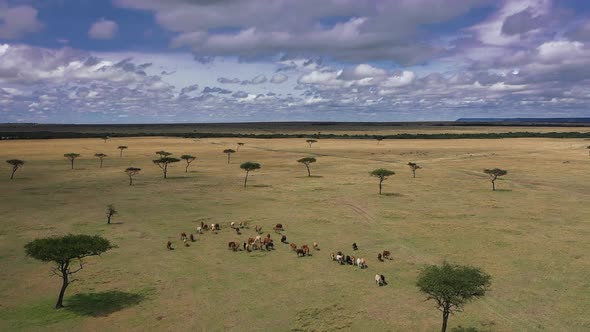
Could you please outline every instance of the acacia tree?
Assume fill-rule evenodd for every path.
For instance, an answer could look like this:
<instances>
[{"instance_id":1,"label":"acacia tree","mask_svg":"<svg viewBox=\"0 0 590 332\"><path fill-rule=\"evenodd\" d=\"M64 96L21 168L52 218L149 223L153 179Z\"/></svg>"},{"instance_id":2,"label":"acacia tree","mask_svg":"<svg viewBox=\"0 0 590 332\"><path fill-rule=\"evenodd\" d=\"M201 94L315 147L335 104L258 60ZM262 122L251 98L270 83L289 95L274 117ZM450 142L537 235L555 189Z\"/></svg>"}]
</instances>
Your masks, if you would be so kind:
<instances>
[{"instance_id":1,"label":"acacia tree","mask_svg":"<svg viewBox=\"0 0 590 332\"><path fill-rule=\"evenodd\" d=\"M70 160L71 165L71 169L74 169L74 160L80 156L80 154L76 153L66 153L68 154L64 154L64 158L65 157L69 160Z\"/></svg>"},{"instance_id":2,"label":"acacia tree","mask_svg":"<svg viewBox=\"0 0 590 332\"><path fill-rule=\"evenodd\" d=\"M17 159L12 159L5 161L12 166L12 170L11 174L10 179L13 179L15 172L24 165L25 162L21 160Z\"/></svg>"},{"instance_id":3,"label":"acacia tree","mask_svg":"<svg viewBox=\"0 0 590 332\"><path fill-rule=\"evenodd\" d=\"M239 142L237 144L237 151L239 151L239 148L245 145L245 143Z\"/></svg>"},{"instance_id":4,"label":"acacia tree","mask_svg":"<svg viewBox=\"0 0 590 332\"><path fill-rule=\"evenodd\" d=\"M133 177L141 171L141 168L132 167L128 167L125 171L129 178L129 185L131 186L133 183Z\"/></svg>"},{"instance_id":5,"label":"acacia tree","mask_svg":"<svg viewBox=\"0 0 590 332\"><path fill-rule=\"evenodd\" d=\"M172 157L162 157L159 159L153 160L153 163L160 167L162 170L164 179L168 178L167 177L168 165L174 163L178 162L181 160L180 159Z\"/></svg>"},{"instance_id":6,"label":"acacia tree","mask_svg":"<svg viewBox=\"0 0 590 332\"><path fill-rule=\"evenodd\" d=\"M491 276L483 272L478 268L466 266L454 265L445 262L440 266L432 265L424 268L419 275L416 285L423 293L427 294L427 300L435 300L437 309L442 312L442 332L446 332L449 315L455 312L460 312L465 304L469 301L484 296L491 283Z\"/></svg>"},{"instance_id":7,"label":"acacia tree","mask_svg":"<svg viewBox=\"0 0 590 332\"><path fill-rule=\"evenodd\" d=\"M240 165L240 168L246 171L246 174L244 183L244 187L248 186L247 185L248 175L250 171L253 171L261 168L261 166L259 163L251 162L245 162Z\"/></svg>"},{"instance_id":8,"label":"acacia tree","mask_svg":"<svg viewBox=\"0 0 590 332\"><path fill-rule=\"evenodd\" d=\"M306 166L308 174L308 178L309 177L311 176L310 171L310 164L316 162L316 159L312 157L305 157L307 158L302 158L296 161L303 164Z\"/></svg>"},{"instance_id":9,"label":"acacia tree","mask_svg":"<svg viewBox=\"0 0 590 332\"><path fill-rule=\"evenodd\" d=\"M99 158L100 162L100 168L104 167L103 166L103 159L108 156L107 155L103 153L97 153L96 152L95 157Z\"/></svg>"},{"instance_id":10,"label":"acacia tree","mask_svg":"<svg viewBox=\"0 0 590 332\"><path fill-rule=\"evenodd\" d=\"M379 136L375 138L377 141L378 146L380 143L383 139L384 138Z\"/></svg>"},{"instance_id":11,"label":"acacia tree","mask_svg":"<svg viewBox=\"0 0 590 332\"><path fill-rule=\"evenodd\" d=\"M227 154L227 162L229 165L230 161L230 158L231 154L235 153L236 151L232 149L227 149L223 150L223 153Z\"/></svg>"},{"instance_id":12,"label":"acacia tree","mask_svg":"<svg viewBox=\"0 0 590 332\"><path fill-rule=\"evenodd\" d=\"M191 155L187 155L185 154L180 157L181 159L186 161L185 173L187 173L191 162L192 162L197 158Z\"/></svg>"},{"instance_id":13,"label":"acacia tree","mask_svg":"<svg viewBox=\"0 0 590 332\"><path fill-rule=\"evenodd\" d=\"M108 136L104 136L100 138L104 140L104 142L105 144L110 137Z\"/></svg>"},{"instance_id":14,"label":"acacia tree","mask_svg":"<svg viewBox=\"0 0 590 332\"><path fill-rule=\"evenodd\" d=\"M111 224L111 218L118 213L115 208L113 204L109 204L107 207L106 213L107 217L107 224Z\"/></svg>"},{"instance_id":15,"label":"acacia tree","mask_svg":"<svg viewBox=\"0 0 590 332\"><path fill-rule=\"evenodd\" d=\"M507 174L507 172L508 171L497 168L493 168L495 169L484 169L484 173L488 174L490 176L492 184L493 190L494 192L495 190L495 182L499 176L500 177L503 176Z\"/></svg>"},{"instance_id":16,"label":"acacia tree","mask_svg":"<svg viewBox=\"0 0 590 332\"><path fill-rule=\"evenodd\" d=\"M118 149L120 150L120 156L121 158L123 154L123 150L128 149L128 147L123 145L119 146L118 145Z\"/></svg>"},{"instance_id":17,"label":"acacia tree","mask_svg":"<svg viewBox=\"0 0 590 332\"><path fill-rule=\"evenodd\" d=\"M310 148L312 147L312 144L317 142L317 140L313 139L309 139L305 141L308 143Z\"/></svg>"},{"instance_id":18,"label":"acacia tree","mask_svg":"<svg viewBox=\"0 0 590 332\"><path fill-rule=\"evenodd\" d=\"M171 153L166 151L160 150L162 151L158 151L155 153L161 157L167 157L173 154Z\"/></svg>"},{"instance_id":19,"label":"acacia tree","mask_svg":"<svg viewBox=\"0 0 590 332\"><path fill-rule=\"evenodd\" d=\"M413 178L417 177L416 176L416 170L421 168L422 167L413 162L409 162L407 165L409 166L413 174Z\"/></svg>"},{"instance_id":20,"label":"acacia tree","mask_svg":"<svg viewBox=\"0 0 590 332\"><path fill-rule=\"evenodd\" d=\"M371 176L379 178L379 193L381 196L382 192L382 182L388 178L390 176L395 174L395 172L387 169L379 168L381 169L376 169L369 173Z\"/></svg>"},{"instance_id":21,"label":"acacia tree","mask_svg":"<svg viewBox=\"0 0 590 332\"><path fill-rule=\"evenodd\" d=\"M114 247L108 240L99 236L81 235L74 235L70 234L65 236L36 239L26 244L24 248L27 256L46 262L52 262L56 265L52 270L53 273L62 278L62 285L55 308L59 309L64 307L63 300L66 289L69 285L78 279L70 279L72 275L82 270L84 265L83 258L87 257L100 255ZM71 267L73 263L78 263L79 267L75 268Z\"/></svg>"}]
</instances>

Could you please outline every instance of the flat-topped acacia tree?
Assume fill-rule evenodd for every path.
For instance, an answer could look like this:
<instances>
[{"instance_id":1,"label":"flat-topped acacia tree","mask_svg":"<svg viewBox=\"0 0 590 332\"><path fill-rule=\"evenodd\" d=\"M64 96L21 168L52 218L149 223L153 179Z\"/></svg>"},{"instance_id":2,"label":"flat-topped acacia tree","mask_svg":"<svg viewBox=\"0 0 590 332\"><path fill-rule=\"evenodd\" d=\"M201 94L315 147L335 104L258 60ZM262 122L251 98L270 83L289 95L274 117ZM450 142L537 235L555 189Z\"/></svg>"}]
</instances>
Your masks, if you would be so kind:
<instances>
[{"instance_id":1,"label":"flat-topped acacia tree","mask_svg":"<svg viewBox=\"0 0 590 332\"><path fill-rule=\"evenodd\" d=\"M71 165L71 169L74 169L74 162L76 158L80 157L80 154L76 153L67 153L63 155L70 161Z\"/></svg>"},{"instance_id":2,"label":"flat-topped acacia tree","mask_svg":"<svg viewBox=\"0 0 590 332\"><path fill-rule=\"evenodd\" d=\"M308 173L308 177L311 177L310 168L310 164L316 162L316 158L310 157L306 157L298 160L296 161L298 162L305 165Z\"/></svg>"},{"instance_id":3,"label":"flat-topped acacia tree","mask_svg":"<svg viewBox=\"0 0 590 332\"><path fill-rule=\"evenodd\" d=\"M230 164L230 158L231 154L235 153L236 151L232 149L226 149L222 151L224 152L223 153L227 154L227 163Z\"/></svg>"},{"instance_id":4,"label":"flat-topped acacia tree","mask_svg":"<svg viewBox=\"0 0 590 332\"><path fill-rule=\"evenodd\" d=\"M115 208L113 204L109 204L107 207L106 213L107 219L107 224L111 224L111 220L114 215L118 214L118 212Z\"/></svg>"},{"instance_id":5,"label":"flat-topped acacia tree","mask_svg":"<svg viewBox=\"0 0 590 332\"><path fill-rule=\"evenodd\" d=\"M103 159L108 156L107 155L103 153L97 153L96 152L95 157L99 158L100 162L100 168L104 167L103 166Z\"/></svg>"},{"instance_id":6,"label":"flat-topped acacia tree","mask_svg":"<svg viewBox=\"0 0 590 332\"><path fill-rule=\"evenodd\" d=\"M72 275L82 270L84 264L83 260L85 257L98 256L114 247L108 240L99 236L81 235L74 235L70 234L62 237L53 237L37 239L30 242L24 246L26 255L35 259L45 262L51 262L55 264L52 272L56 275L62 278L62 285L55 308L59 309L64 307L63 300L66 288L77 279L70 279ZM76 266L71 266L76 262Z\"/></svg>"},{"instance_id":7,"label":"flat-topped acacia tree","mask_svg":"<svg viewBox=\"0 0 590 332\"><path fill-rule=\"evenodd\" d=\"M123 153L124 150L129 148L127 147L129 146L120 145L122 146L118 146L118 148L120 151L120 157L122 157Z\"/></svg>"},{"instance_id":8,"label":"flat-topped acacia tree","mask_svg":"<svg viewBox=\"0 0 590 332\"><path fill-rule=\"evenodd\" d=\"M493 191L495 191L495 182L499 176L500 177L503 176L507 174L507 172L508 171L497 168L493 168L495 169L484 169L484 173L489 175L491 180L492 184Z\"/></svg>"},{"instance_id":9,"label":"flat-topped acacia tree","mask_svg":"<svg viewBox=\"0 0 590 332\"><path fill-rule=\"evenodd\" d=\"M173 154L171 153L166 151L160 150L162 151L156 151L155 153L161 157L167 157Z\"/></svg>"},{"instance_id":10,"label":"flat-topped acacia tree","mask_svg":"<svg viewBox=\"0 0 590 332\"><path fill-rule=\"evenodd\" d=\"M244 183L244 187L246 187L249 173L251 171L257 170L261 168L261 166L259 163L251 162L245 162L240 165L240 168L246 171L246 174Z\"/></svg>"},{"instance_id":11,"label":"flat-topped acacia tree","mask_svg":"<svg viewBox=\"0 0 590 332\"><path fill-rule=\"evenodd\" d=\"M141 168L132 167L128 167L125 171L129 178L129 185L131 186L133 183L133 177L138 174L141 170Z\"/></svg>"},{"instance_id":12,"label":"flat-topped acacia tree","mask_svg":"<svg viewBox=\"0 0 590 332\"><path fill-rule=\"evenodd\" d=\"M382 192L382 182L388 178L390 176L395 174L395 172L387 169L379 168L381 169L376 169L369 173L371 176L376 177L379 179L379 193L381 196Z\"/></svg>"},{"instance_id":13,"label":"flat-topped acacia tree","mask_svg":"<svg viewBox=\"0 0 590 332\"><path fill-rule=\"evenodd\" d=\"M312 144L317 142L317 140L313 139L309 139L305 141L308 143L310 148L312 147Z\"/></svg>"},{"instance_id":14,"label":"flat-topped acacia tree","mask_svg":"<svg viewBox=\"0 0 590 332\"><path fill-rule=\"evenodd\" d=\"M185 160L186 164L185 171L186 174L188 171L188 169L190 165L190 163L197 159L193 156L191 155L185 154L180 157L180 159Z\"/></svg>"},{"instance_id":15,"label":"flat-topped acacia tree","mask_svg":"<svg viewBox=\"0 0 590 332\"><path fill-rule=\"evenodd\" d=\"M420 291L427 295L426 300L435 300L437 309L442 312L442 332L446 332L449 315L453 313L462 311L464 305L470 301L484 296L491 283L491 276L485 273L478 268L466 266L454 265L445 262L440 266L433 265L425 267L420 273L416 284Z\"/></svg>"},{"instance_id":16,"label":"flat-topped acacia tree","mask_svg":"<svg viewBox=\"0 0 590 332\"><path fill-rule=\"evenodd\" d=\"M416 170L423 168L417 164L413 162L409 162L407 165L409 166L413 174L413 178L417 177L416 176Z\"/></svg>"},{"instance_id":17,"label":"flat-topped acacia tree","mask_svg":"<svg viewBox=\"0 0 590 332\"><path fill-rule=\"evenodd\" d=\"M100 138L104 140L104 142L105 144L110 137L108 136L104 136Z\"/></svg>"},{"instance_id":18,"label":"flat-topped acacia tree","mask_svg":"<svg viewBox=\"0 0 590 332\"><path fill-rule=\"evenodd\" d=\"M5 161L12 166L12 170L10 178L12 180L14 177L15 172L24 165L25 162L23 160L17 159L12 159Z\"/></svg>"},{"instance_id":19,"label":"flat-topped acacia tree","mask_svg":"<svg viewBox=\"0 0 590 332\"><path fill-rule=\"evenodd\" d=\"M239 148L245 145L245 143L239 142L237 144L237 149L235 150L239 151Z\"/></svg>"},{"instance_id":20,"label":"flat-topped acacia tree","mask_svg":"<svg viewBox=\"0 0 590 332\"><path fill-rule=\"evenodd\" d=\"M153 159L153 163L160 167L162 170L164 179L168 178L167 177L168 167L169 164L175 163L180 161L180 159L172 157L161 157L161 158L154 160Z\"/></svg>"},{"instance_id":21,"label":"flat-topped acacia tree","mask_svg":"<svg viewBox=\"0 0 590 332\"><path fill-rule=\"evenodd\" d=\"M383 139L384 138L379 136L375 138L377 141L378 146L380 143Z\"/></svg>"}]
</instances>

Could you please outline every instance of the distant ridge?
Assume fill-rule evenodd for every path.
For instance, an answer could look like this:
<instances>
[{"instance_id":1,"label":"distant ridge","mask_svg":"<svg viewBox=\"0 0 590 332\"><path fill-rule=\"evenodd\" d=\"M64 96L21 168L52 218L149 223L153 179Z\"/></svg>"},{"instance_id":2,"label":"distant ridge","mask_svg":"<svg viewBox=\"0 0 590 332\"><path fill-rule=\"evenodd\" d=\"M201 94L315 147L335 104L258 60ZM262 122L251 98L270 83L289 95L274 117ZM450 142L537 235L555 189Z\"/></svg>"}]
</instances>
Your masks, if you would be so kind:
<instances>
[{"instance_id":1,"label":"distant ridge","mask_svg":"<svg viewBox=\"0 0 590 332\"><path fill-rule=\"evenodd\" d=\"M496 123L500 122L515 123L590 123L590 117L588 118L460 118L455 121L458 122L475 122Z\"/></svg>"}]
</instances>

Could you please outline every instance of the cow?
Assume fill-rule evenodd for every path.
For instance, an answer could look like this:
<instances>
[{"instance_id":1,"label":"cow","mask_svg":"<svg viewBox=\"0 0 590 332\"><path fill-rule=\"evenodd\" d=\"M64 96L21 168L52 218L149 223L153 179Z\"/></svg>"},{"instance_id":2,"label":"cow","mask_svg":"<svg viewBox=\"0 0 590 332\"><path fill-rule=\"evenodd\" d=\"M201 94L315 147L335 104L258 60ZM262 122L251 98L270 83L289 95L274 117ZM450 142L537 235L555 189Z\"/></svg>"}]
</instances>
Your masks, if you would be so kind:
<instances>
[{"instance_id":1,"label":"cow","mask_svg":"<svg viewBox=\"0 0 590 332\"><path fill-rule=\"evenodd\" d=\"M357 266L362 269L367 267L366 263L364 258L357 258L356 263Z\"/></svg>"},{"instance_id":2,"label":"cow","mask_svg":"<svg viewBox=\"0 0 590 332\"><path fill-rule=\"evenodd\" d=\"M239 223L239 227L241 228L245 228L247 226L247 222L245 221L240 221Z\"/></svg>"},{"instance_id":3,"label":"cow","mask_svg":"<svg viewBox=\"0 0 590 332\"><path fill-rule=\"evenodd\" d=\"M272 240L269 241L271 242L265 243L265 246L266 250L274 249L274 244Z\"/></svg>"},{"instance_id":4,"label":"cow","mask_svg":"<svg viewBox=\"0 0 590 332\"><path fill-rule=\"evenodd\" d=\"M383 251L383 254L382 255L383 259L392 259L391 256L391 255L390 251Z\"/></svg>"},{"instance_id":5,"label":"cow","mask_svg":"<svg viewBox=\"0 0 590 332\"><path fill-rule=\"evenodd\" d=\"M377 274L375 276L375 281L378 286L381 286L386 285L385 277L383 275Z\"/></svg>"},{"instance_id":6,"label":"cow","mask_svg":"<svg viewBox=\"0 0 590 332\"><path fill-rule=\"evenodd\" d=\"M219 230L217 231L221 230L221 227L219 223L218 223L214 224L214 226L215 230Z\"/></svg>"},{"instance_id":7,"label":"cow","mask_svg":"<svg viewBox=\"0 0 590 332\"><path fill-rule=\"evenodd\" d=\"M333 262L334 261L336 260L336 256L334 252L333 251L330 255L330 256Z\"/></svg>"},{"instance_id":8,"label":"cow","mask_svg":"<svg viewBox=\"0 0 590 332\"><path fill-rule=\"evenodd\" d=\"M259 234L263 233L262 232L262 227L258 225L256 225L255 228L255 232Z\"/></svg>"},{"instance_id":9,"label":"cow","mask_svg":"<svg viewBox=\"0 0 590 332\"><path fill-rule=\"evenodd\" d=\"M305 255L309 255L310 249L307 245L302 245L301 249L303 249L305 254Z\"/></svg>"},{"instance_id":10,"label":"cow","mask_svg":"<svg viewBox=\"0 0 590 332\"><path fill-rule=\"evenodd\" d=\"M287 239L286 235L282 235L281 238L281 242L283 243L287 243Z\"/></svg>"},{"instance_id":11,"label":"cow","mask_svg":"<svg viewBox=\"0 0 590 332\"><path fill-rule=\"evenodd\" d=\"M319 247L318 243L316 242L313 243L313 248L316 250L320 250Z\"/></svg>"},{"instance_id":12,"label":"cow","mask_svg":"<svg viewBox=\"0 0 590 332\"><path fill-rule=\"evenodd\" d=\"M186 236L183 240L183 242L185 246L185 247L189 247L190 245L188 242Z\"/></svg>"},{"instance_id":13,"label":"cow","mask_svg":"<svg viewBox=\"0 0 590 332\"><path fill-rule=\"evenodd\" d=\"M382 254L380 253L378 253L377 258L379 261L383 262Z\"/></svg>"},{"instance_id":14,"label":"cow","mask_svg":"<svg viewBox=\"0 0 590 332\"><path fill-rule=\"evenodd\" d=\"M260 247L258 243L255 242L251 244L250 247L254 250L258 250Z\"/></svg>"},{"instance_id":15,"label":"cow","mask_svg":"<svg viewBox=\"0 0 590 332\"><path fill-rule=\"evenodd\" d=\"M356 243L353 243L352 246L353 251L354 250L358 250L358 247Z\"/></svg>"},{"instance_id":16,"label":"cow","mask_svg":"<svg viewBox=\"0 0 590 332\"><path fill-rule=\"evenodd\" d=\"M203 234L203 228L201 227L197 227L197 233L199 234Z\"/></svg>"},{"instance_id":17,"label":"cow","mask_svg":"<svg viewBox=\"0 0 590 332\"><path fill-rule=\"evenodd\" d=\"M237 235L241 235L240 229L239 228L235 228L236 232Z\"/></svg>"},{"instance_id":18,"label":"cow","mask_svg":"<svg viewBox=\"0 0 590 332\"><path fill-rule=\"evenodd\" d=\"M182 232L180 237L183 242L187 237L187 234L184 232Z\"/></svg>"},{"instance_id":19,"label":"cow","mask_svg":"<svg viewBox=\"0 0 590 332\"><path fill-rule=\"evenodd\" d=\"M352 260L350 256L346 255L346 256L345 260L347 264L352 265L353 265L353 264Z\"/></svg>"},{"instance_id":20,"label":"cow","mask_svg":"<svg viewBox=\"0 0 590 332\"><path fill-rule=\"evenodd\" d=\"M206 224L202 223L202 226L201 226L203 230L207 231L209 228L210 227Z\"/></svg>"},{"instance_id":21,"label":"cow","mask_svg":"<svg viewBox=\"0 0 590 332\"><path fill-rule=\"evenodd\" d=\"M243 248L245 251L247 247L247 243L245 242L243 242Z\"/></svg>"},{"instance_id":22,"label":"cow","mask_svg":"<svg viewBox=\"0 0 590 332\"><path fill-rule=\"evenodd\" d=\"M257 243L261 243L262 239L260 235L257 235L255 238L255 242Z\"/></svg>"},{"instance_id":23,"label":"cow","mask_svg":"<svg viewBox=\"0 0 590 332\"><path fill-rule=\"evenodd\" d=\"M191 232L190 236L190 240L191 242L195 242L196 241L194 236Z\"/></svg>"},{"instance_id":24,"label":"cow","mask_svg":"<svg viewBox=\"0 0 590 332\"><path fill-rule=\"evenodd\" d=\"M235 241L230 241L228 244L228 248L234 251L234 252L238 250L239 246L239 242Z\"/></svg>"},{"instance_id":25,"label":"cow","mask_svg":"<svg viewBox=\"0 0 590 332\"><path fill-rule=\"evenodd\" d=\"M279 224L276 224L273 228L276 233L279 233L284 230L282 224L278 223Z\"/></svg>"},{"instance_id":26,"label":"cow","mask_svg":"<svg viewBox=\"0 0 590 332\"><path fill-rule=\"evenodd\" d=\"M249 237L247 241L248 245L249 245L255 242L255 239L251 237L250 238Z\"/></svg>"},{"instance_id":27,"label":"cow","mask_svg":"<svg viewBox=\"0 0 590 332\"><path fill-rule=\"evenodd\" d=\"M168 250L174 250L173 246L172 248L172 243L173 242L169 241L167 242L167 246L166 246Z\"/></svg>"},{"instance_id":28,"label":"cow","mask_svg":"<svg viewBox=\"0 0 590 332\"><path fill-rule=\"evenodd\" d=\"M294 243L290 243L290 245L291 249L295 251L297 249L297 245Z\"/></svg>"},{"instance_id":29,"label":"cow","mask_svg":"<svg viewBox=\"0 0 590 332\"><path fill-rule=\"evenodd\" d=\"M343 255L341 254L337 254L335 258L336 258L336 260L339 264L343 265L345 264Z\"/></svg>"},{"instance_id":30,"label":"cow","mask_svg":"<svg viewBox=\"0 0 590 332\"><path fill-rule=\"evenodd\" d=\"M235 226L235 222L231 222L230 225L230 226L232 229L237 228Z\"/></svg>"},{"instance_id":31,"label":"cow","mask_svg":"<svg viewBox=\"0 0 590 332\"><path fill-rule=\"evenodd\" d=\"M299 248L297 249L296 250L297 256L300 257L304 257L306 255L304 249Z\"/></svg>"}]
</instances>

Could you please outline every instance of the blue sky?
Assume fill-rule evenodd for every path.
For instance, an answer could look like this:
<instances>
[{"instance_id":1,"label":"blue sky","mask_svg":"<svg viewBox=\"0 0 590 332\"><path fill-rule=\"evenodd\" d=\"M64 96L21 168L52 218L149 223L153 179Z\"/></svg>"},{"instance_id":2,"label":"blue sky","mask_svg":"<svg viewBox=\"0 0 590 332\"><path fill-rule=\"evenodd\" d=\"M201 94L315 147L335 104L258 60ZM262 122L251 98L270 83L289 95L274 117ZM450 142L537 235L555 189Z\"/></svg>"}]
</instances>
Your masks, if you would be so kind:
<instances>
[{"instance_id":1,"label":"blue sky","mask_svg":"<svg viewBox=\"0 0 590 332\"><path fill-rule=\"evenodd\" d=\"M587 106L590 94L590 3L582 1L520 0L399 0L291 0L0 0L0 122L91 123L284 121L396 121L451 120L461 117L549 117L590 116Z\"/></svg>"}]
</instances>

